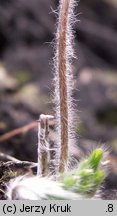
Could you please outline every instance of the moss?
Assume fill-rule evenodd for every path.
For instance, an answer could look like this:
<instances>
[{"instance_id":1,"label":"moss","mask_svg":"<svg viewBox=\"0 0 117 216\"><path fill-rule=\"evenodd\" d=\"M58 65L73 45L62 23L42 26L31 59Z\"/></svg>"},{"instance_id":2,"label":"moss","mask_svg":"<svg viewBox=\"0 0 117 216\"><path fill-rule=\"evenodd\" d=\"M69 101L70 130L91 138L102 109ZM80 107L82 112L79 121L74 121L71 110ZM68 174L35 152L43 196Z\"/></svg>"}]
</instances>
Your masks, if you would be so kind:
<instances>
[{"instance_id":1,"label":"moss","mask_svg":"<svg viewBox=\"0 0 117 216\"><path fill-rule=\"evenodd\" d=\"M0 185L2 183L3 185L3 182L7 182L11 179L16 177L17 176L17 172L9 171L4 171L3 175L0 179Z\"/></svg>"}]
</instances>

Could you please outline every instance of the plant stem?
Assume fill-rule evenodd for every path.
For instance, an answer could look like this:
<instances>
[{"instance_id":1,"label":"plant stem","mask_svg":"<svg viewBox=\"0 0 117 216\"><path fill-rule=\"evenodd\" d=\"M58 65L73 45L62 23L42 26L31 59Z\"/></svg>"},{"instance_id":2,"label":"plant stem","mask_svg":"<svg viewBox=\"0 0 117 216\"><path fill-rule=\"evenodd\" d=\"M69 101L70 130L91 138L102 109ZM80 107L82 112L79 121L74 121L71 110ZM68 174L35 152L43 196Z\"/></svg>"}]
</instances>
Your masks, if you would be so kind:
<instances>
[{"instance_id":1,"label":"plant stem","mask_svg":"<svg viewBox=\"0 0 117 216\"><path fill-rule=\"evenodd\" d=\"M59 144L61 147L60 153L59 172L62 173L64 172L68 165L68 159L69 151L68 147L70 142L70 135L71 123L72 109L71 102L72 104L71 97L71 83L69 83L74 81L70 80L71 72L71 66L70 62L72 57L73 57L73 52L71 44L72 42L72 37L71 20L72 20L74 0L61 0L60 2L60 6L58 24L57 34L56 41L56 47L55 68L56 72L55 83L55 95L58 95L56 101L58 108L56 112L58 123Z\"/></svg>"}]
</instances>

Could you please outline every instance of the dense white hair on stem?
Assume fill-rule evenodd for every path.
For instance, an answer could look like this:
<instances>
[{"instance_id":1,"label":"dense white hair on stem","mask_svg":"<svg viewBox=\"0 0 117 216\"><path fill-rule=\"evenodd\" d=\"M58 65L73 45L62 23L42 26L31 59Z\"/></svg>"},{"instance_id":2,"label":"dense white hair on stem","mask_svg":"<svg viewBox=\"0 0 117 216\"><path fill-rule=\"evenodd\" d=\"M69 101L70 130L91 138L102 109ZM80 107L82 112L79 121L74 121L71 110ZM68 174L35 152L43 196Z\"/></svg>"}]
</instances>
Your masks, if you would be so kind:
<instances>
[{"instance_id":1,"label":"dense white hair on stem","mask_svg":"<svg viewBox=\"0 0 117 216\"><path fill-rule=\"evenodd\" d=\"M8 186L6 195L9 200L41 200L62 199L60 200L69 199L77 199L75 200L82 199L83 198L79 195L71 192L69 192L63 189L61 184L48 178L40 178L36 176L29 177L27 176L20 176L9 182L11 183Z\"/></svg>"},{"instance_id":2,"label":"dense white hair on stem","mask_svg":"<svg viewBox=\"0 0 117 216\"><path fill-rule=\"evenodd\" d=\"M74 10L75 0L60 0L58 23L56 38L55 55L54 62L55 74L54 78L55 86L55 99L54 97L56 107L55 108L57 122L58 144L60 147L60 153L58 147L58 157L60 157L59 166L59 172L64 172L68 165L69 147L72 143L74 133L73 126L73 107L72 96L73 80L72 76L73 76L71 63L74 56L73 45L73 29L72 29L74 21Z\"/></svg>"}]
</instances>

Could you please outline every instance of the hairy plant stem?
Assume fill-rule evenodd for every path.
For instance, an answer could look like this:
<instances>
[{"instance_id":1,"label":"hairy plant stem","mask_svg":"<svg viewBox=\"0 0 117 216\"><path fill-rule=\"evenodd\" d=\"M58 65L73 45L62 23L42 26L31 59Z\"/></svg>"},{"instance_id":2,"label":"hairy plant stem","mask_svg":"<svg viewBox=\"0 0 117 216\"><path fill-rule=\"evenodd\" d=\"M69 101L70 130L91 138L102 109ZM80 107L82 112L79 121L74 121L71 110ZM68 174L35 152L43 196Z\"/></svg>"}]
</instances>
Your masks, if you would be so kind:
<instances>
[{"instance_id":1,"label":"hairy plant stem","mask_svg":"<svg viewBox=\"0 0 117 216\"><path fill-rule=\"evenodd\" d=\"M71 30L71 17L73 14L73 4L74 0L61 0L60 3L59 17L58 24L57 34L56 43L56 56L55 60L56 78L57 87L56 88L56 94L59 94L57 103L58 107L57 113L58 125L59 143L61 147L60 153L59 172L62 174L68 165L68 158L69 150L68 148L70 140L70 126L71 122L70 119L70 115L71 109L70 111L71 105L71 91L69 86L70 84L69 76L71 72L71 67L70 63L72 55L72 48L70 44L72 31Z\"/></svg>"},{"instance_id":2,"label":"hairy plant stem","mask_svg":"<svg viewBox=\"0 0 117 216\"><path fill-rule=\"evenodd\" d=\"M60 112L61 130L61 150L60 161L59 172L64 172L64 167L66 164L68 156L68 114L67 95L67 91L66 72L66 45L65 40L66 42L67 23L68 10L69 6L69 1L64 1L60 12L60 16L61 18L59 26L60 37L58 42L59 50L63 52L60 53L59 51L59 75L60 79L59 80L60 98Z\"/></svg>"}]
</instances>

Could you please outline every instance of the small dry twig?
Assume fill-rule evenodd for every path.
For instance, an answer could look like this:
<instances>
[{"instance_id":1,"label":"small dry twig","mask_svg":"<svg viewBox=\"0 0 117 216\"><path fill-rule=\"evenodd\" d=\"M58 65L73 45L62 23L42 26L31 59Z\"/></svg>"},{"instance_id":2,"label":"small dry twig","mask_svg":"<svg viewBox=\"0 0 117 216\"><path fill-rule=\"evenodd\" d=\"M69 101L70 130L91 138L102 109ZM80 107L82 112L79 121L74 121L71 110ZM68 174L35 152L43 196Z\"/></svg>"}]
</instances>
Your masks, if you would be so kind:
<instances>
[{"instance_id":1,"label":"small dry twig","mask_svg":"<svg viewBox=\"0 0 117 216\"><path fill-rule=\"evenodd\" d=\"M0 137L0 142L2 142L11 138L19 134L25 133L30 130L37 127L38 123L37 125L37 122L33 122L17 129L15 129L9 132L4 134L1 136Z\"/></svg>"},{"instance_id":2,"label":"small dry twig","mask_svg":"<svg viewBox=\"0 0 117 216\"><path fill-rule=\"evenodd\" d=\"M49 147L48 142L49 126L49 119L53 119L54 117L50 115L47 115L41 114L39 119L38 126L38 160L37 175L41 175L46 176L48 173L49 169L48 164L49 166Z\"/></svg>"},{"instance_id":3,"label":"small dry twig","mask_svg":"<svg viewBox=\"0 0 117 216\"><path fill-rule=\"evenodd\" d=\"M6 154L7 153L1 153L0 151L0 161L4 162L11 161L21 161L17 159L16 158Z\"/></svg>"}]
</instances>

